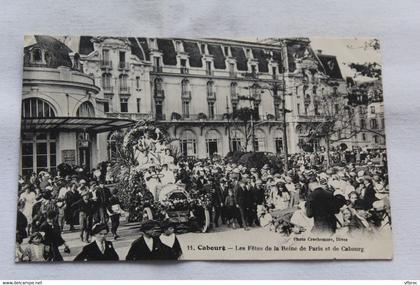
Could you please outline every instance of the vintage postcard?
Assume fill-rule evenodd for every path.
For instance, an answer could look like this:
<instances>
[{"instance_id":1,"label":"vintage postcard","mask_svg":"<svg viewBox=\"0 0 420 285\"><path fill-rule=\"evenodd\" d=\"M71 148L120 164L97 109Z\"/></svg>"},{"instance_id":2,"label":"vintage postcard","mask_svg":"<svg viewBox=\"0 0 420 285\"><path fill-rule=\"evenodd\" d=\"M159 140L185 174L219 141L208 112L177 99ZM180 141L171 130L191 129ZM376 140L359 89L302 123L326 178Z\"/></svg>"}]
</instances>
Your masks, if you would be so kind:
<instances>
[{"instance_id":1,"label":"vintage postcard","mask_svg":"<svg viewBox=\"0 0 420 285\"><path fill-rule=\"evenodd\" d=\"M165 259L186 260L275 260L298 259L391 259L393 254L381 68L380 41L374 38L162 38L95 36L56 36L37 35L24 37L20 157L17 205L16 262L99 261L131 261Z\"/></svg>"}]
</instances>

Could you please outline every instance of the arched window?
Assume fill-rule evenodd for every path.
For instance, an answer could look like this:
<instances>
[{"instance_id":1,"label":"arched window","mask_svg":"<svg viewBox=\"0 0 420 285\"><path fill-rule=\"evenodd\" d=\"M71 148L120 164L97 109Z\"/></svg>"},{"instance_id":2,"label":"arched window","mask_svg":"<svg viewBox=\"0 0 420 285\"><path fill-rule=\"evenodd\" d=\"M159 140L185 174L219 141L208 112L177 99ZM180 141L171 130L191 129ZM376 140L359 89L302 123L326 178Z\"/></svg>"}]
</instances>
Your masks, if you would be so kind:
<instances>
[{"instance_id":1,"label":"arched window","mask_svg":"<svg viewBox=\"0 0 420 285\"><path fill-rule=\"evenodd\" d=\"M119 134L118 130L110 133L109 134L107 138L107 146L108 160L111 161L115 160L117 157L117 142L116 138Z\"/></svg>"},{"instance_id":2,"label":"arched window","mask_svg":"<svg viewBox=\"0 0 420 285\"><path fill-rule=\"evenodd\" d=\"M211 130L207 133L206 138L206 145L207 155L210 157L216 153L219 153L220 155L219 150L220 136L218 132L214 130Z\"/></svg>"},{"instance_id":3,"label":"arched window","mask_svg":"<svg viewBox=\"0 0 420 285\"><path fill-rule=\"evenodd\" d=\"M79 107L76 113L76 116L79 117L95 117L95 114L94 107L91 102L87 101L85 102L83 102Z\"/></svg>"},{"instance_id":4,"label":"arched window","mask_svg":"<svg viewBox=\"0 0 420 285\"><path fill-rule=\"evenodd\" d=\"M55 113L53 109L48 102L45 101L41 99L35 98L30 98L28 99L24 99L22 102L22 117L26 118L27 117L55 117Z\"/></svg>"},{"instance_id":5,"label":"arched window","mask_svg":"<svg viewBox=\"0 0 420 285\"><path fill-rule=\"evenodd\" d=\"M197 142L196 136L192 131L188 130L187 130L182 133L180 142L180 146L182 155L186 157L191 156L196 156L197 152L197 147L196 140Z\"/></svg>"}]
</instances>

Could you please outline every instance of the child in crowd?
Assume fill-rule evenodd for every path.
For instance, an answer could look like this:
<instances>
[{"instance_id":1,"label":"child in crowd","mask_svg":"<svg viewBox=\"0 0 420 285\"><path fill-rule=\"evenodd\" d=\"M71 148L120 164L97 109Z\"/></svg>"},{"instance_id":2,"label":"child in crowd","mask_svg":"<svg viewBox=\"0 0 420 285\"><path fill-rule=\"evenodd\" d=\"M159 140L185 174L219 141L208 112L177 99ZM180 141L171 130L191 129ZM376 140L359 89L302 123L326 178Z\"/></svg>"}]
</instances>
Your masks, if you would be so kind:
<instances>
[{"instance_id":1,"label":"child in crowd","mask_svg":"<svg viewBox=\"0 0 420 285\"><path fill-rule=\"evenodd\" d=\"M43 237L41 233L39 232L34 232L30 237L28 246L25 249L23 253L23 261L38 262L43 262L47 260L48 256L48 251L49 253L48 247L43 244Z\"/></svg>"},{"instance_id":2,"label":"child in crowd","mask_svg":"<svg viewBox=\"0 0 420 285\"><path fill-rule=\"evenodd\" d=\"M232 228L236 228L236 224L235 223L236 217L235 212L236 214L235 200L232 189L228 189L228 194L225 199L226 215L226 219L228 226L232 224Z\"/></svg>"}]
</instances>

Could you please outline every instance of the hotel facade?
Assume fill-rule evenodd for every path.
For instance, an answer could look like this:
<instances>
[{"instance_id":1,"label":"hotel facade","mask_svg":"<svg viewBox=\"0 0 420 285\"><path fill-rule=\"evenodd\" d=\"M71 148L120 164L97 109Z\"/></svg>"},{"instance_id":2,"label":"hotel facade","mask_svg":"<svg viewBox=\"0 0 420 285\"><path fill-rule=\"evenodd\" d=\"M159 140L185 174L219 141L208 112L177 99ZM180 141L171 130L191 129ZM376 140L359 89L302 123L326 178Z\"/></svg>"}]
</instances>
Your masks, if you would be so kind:
<instances>
[{"instance_id":1,"label":"hotel facade","mask_svg":"<svg viewBox=\"0 0 420 285\"><path fill-rule=\"evenodd\" d=\"M325 143L321 137L307 140L310 130L324 119L322 97L335 95L341 104L346 104L348 97L348 85L342 76L336 57L313 50L307 38L282 39L268 39L258 42L215 39L90 37L59 37L55 38L38 36L25 50L22 116L22 174L43 169L51 170L62 162L93 168L100 162L115 159L115 148L114 133L133 124L139 120L152 120L166 130L169 136L177 139L175 143L182 155L203 158L218 154L225 156L231 151L260 151L282 155L286 138L289 153L302 152L308 144L312 150L319 150ZM250 122L245 123L231 115L246 107L253 110ZM359 145L355 137L340 141L351 147ZM46 144L38 149L38 143Z\"/></svg>"}]
</instances>

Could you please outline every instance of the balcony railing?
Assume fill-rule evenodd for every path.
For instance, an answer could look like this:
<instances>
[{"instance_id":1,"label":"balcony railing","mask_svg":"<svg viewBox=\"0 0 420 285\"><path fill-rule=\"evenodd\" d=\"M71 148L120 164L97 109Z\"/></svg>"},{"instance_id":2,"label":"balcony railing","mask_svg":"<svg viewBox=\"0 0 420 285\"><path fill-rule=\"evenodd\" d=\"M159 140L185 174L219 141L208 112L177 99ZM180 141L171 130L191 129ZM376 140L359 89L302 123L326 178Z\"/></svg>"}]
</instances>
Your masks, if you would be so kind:
<instances>
[{"instance_id":1,"label":"balcony railing","mask_svg":"<svg viewBox=\"0 0 420 285\"><path fill-rule=\"evenodd\" d=\"M119 88L119 94L124 94L129 95L130 93L130 87L122 86Z\"/></svg>"},{"instance_id":2,"label":"balcony railing","mask_svg":"<svg viewBox=\"0 0 420 285\"><path fill-rule=\"evenodd\" d=\"M102 87L104 94L114 94L114 90L112 86L104 86L106 87Z\"/></svg>"},{"instance_id":3,"label":"balcony railing","mask_svg":"<svg viewBox=\"0 0 420 285\"><path fill-rule=\"evenodd\" d=\"M127 62L119 62L118 68L120 69L118 70L129 70L129 63Z\"/></svg>"},{"instance_id":4,"label":"balcony railing","mask_svg":"<svg viewBox=\"0 0 420 285\"><path fill-rule=\"evenodd\" d=\"M148 113L134 113L116 112L111 112L113 113L108 113L105 115L109 118L127 119L134 120L151 120L153 119L153 115Z\"/></svg>"},{"instance_id":5,"label":"balcony railing","mask_svg":"<svg viewBox=\"0 0 420 285\"><path fill-rule=\"evenodd\" d=\"M189 69L185 67L181 67L180 72L182 74L189 74Z\"/></svg>"},{"instance_id":6,"label":"balcony railing","mask_svg":"<svg viewBox=\"0 0 420 285\"><path fill-rule=\"evenodd\" d=\"M206 75L211 76L215 75L213 74L215 73L211 70L206 69Z\"/></svg>"},{"instance_id":7,"label":"balcony railing","mask_svg":"<svg viewBox=\"0 0 420 285\"><path fill-rule=\"evenodd\" d=\"M182 115L182 119L181 117L178 121L221 121L225 120L224 115L222 114L214 114L213 117L210 118L208 114L188 114L188 118L184 115Z\"/></svg>"},{"instance_id":8,"label":"balcony railing","mask_svg":"<svg viewBox=\"0 0 420 285\"><path fill-rule=\"evenodd\" d=\"M108 60L101 60L100 63L101 68L107 68L112 69L112 61Z\"/></svg>"},{"instance_id":9,"label":"balcony railing","mask_svg":"<svg viewBox=\"0 0 420 285\"><path fill-rule=\"evenodd\" d=\"M162 73L163 71L162 72L162 67L160 66L153 66L153 72L158 73Z\"/></svg>"}]
</instances>

